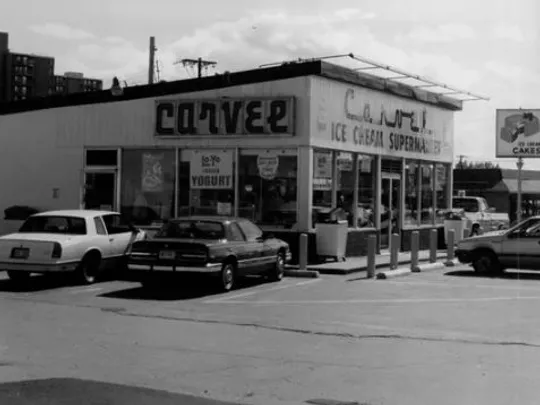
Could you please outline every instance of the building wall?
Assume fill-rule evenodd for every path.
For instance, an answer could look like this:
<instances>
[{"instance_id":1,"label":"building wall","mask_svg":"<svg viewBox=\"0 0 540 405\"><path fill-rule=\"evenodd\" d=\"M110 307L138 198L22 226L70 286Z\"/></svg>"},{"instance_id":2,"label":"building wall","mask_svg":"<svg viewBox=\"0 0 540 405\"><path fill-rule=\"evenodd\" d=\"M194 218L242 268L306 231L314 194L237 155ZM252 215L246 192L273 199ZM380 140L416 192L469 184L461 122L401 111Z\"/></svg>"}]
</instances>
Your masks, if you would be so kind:
<instances>
[{"instance_id":1,"label":"building wall","mask_svg":"<svg viewBox=\"0 0 540 405\"><path fill-rule=\"evenodd\" d=\"M9 38L7 33L3 32L0 32L0 102L6 101L6 71L7 55L9 50L8 46L8 42Z\"/></svg>"},{"instance_id":2,"label":"building wall","mask_svg":"<svg viewBox=\"0 0 540 405\"><path fill-rule=\"evenodd\" d=\"M83 177L83 155L85 147L137 147L146 148L156 146L189 147L284 147L307 143L309 124L309 78L302 77L293 79L233 87L218 90L184 94L166 99L184 99L234 97L296 96L296 135L279 137L250 137L248 142L245 136L216 138L186 137L159 139L154 136L155 126L155 98L109 103L60 108L0 116L0 137L2 144L0 151L0 186L4 192L0 193L0 211L14 205L28 205L43 210L79 207ZM0 234L5 233L10 226L1 216L0 225ZM54 189L58 189L58 198L53 198Z\"/></svg>"}]
</instances>

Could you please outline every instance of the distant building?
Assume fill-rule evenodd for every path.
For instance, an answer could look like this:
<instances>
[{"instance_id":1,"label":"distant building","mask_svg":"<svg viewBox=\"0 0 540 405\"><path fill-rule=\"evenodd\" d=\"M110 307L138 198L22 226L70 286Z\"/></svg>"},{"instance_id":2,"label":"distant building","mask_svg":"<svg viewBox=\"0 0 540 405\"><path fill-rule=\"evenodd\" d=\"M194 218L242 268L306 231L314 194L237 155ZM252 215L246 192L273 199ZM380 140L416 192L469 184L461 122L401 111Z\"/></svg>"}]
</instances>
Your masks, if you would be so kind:
<instances>
[{"instance_id":1,"label":"distant building","mask_svg":"<svg viewBox=\"0 0 540 405\"><path fill-rule=\"evenodd\" d=\"M97 91L102 90L103 84L101 80L90 78L86 78L82 73L74 72L67 72L63 75L55 75L51 89L50 94L68 94L82 92Z\"/></svg>"},{"instance_id":2,"label":"distant building","mask_svg":"<svg viewBox=\"0 0 540 405\"><path fill-rule=\"evenodd\" d=\"M102 90L102 84L100 80L84 78L82 74L77 74L72 77L68 74L63 76L54 76L55 59L52 57L13 52L9 48L9 33L0 32L0 102L18 101L36 97L44 97L48 95L60 93L62 94L91 91Z\"/></svg>"}]
</instances>

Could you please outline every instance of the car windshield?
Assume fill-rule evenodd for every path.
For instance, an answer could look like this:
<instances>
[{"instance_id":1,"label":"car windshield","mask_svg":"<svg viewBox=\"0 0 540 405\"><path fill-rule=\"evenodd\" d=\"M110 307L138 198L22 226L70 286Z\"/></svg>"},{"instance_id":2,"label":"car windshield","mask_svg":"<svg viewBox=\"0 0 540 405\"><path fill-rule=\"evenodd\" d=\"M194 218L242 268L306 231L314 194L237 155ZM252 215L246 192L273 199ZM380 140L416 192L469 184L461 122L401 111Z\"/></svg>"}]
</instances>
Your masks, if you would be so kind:
<instances>
[{"instance_id":1,"label":"car windshield","mask_svg":"<svg viewBox=\"0 0 540 405\"><path fill-rule=\"evenodd\" d=\"M469 199L463 198L454 198L453 201L453 208L463 209L466 212L478 212L479 208L477 200L470 198Z\"/></svg>"},{"instance_id":2,"label":"car windshield","mask_svg":"<svg viewBox=\"0 0 540 405\"><path fill-rule=\"evenodd\" d=\"M199 239L225 239L225 231L223 226L221 223L213 221L187 220L182 220L180 221L172 221L164 225L155 236L157 238L176 238Z\"/></svg>"},{"instance_id":3,"label":"car windshield","mask_svg":"<svg viewBox=\"0 0 540 405\"><path fill-rule=\"evenodd\" d=\"M85 218L56 216L35 216L27 219L23 224L19 230L20 233L48 233L61 234L84 235L86 234L86 225Z\"/></svg>"}]
</instances>

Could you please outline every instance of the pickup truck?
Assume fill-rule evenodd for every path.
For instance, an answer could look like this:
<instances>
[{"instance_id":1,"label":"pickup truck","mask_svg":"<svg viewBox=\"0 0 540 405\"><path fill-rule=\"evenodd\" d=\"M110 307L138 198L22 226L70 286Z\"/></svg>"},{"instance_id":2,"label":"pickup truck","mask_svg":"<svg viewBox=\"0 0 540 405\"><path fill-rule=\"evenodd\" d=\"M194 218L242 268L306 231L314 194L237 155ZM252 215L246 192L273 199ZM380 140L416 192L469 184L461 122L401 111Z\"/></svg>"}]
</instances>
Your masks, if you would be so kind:
<instances>
[{"instance_id":1,"label":"pickup truck","mask_svg":"<svg viewBox=\"0 0 540 405\"><path fill-rule=\"evenodd\" d=\"M490 207L485 199L485 198L473 196L458 196L452 198L452 205L454 209L463 209L466 217L468 221L467 228L471 230L471 235L477 235L484 232L488 232L496 230L504 229L509 227L509 217L507 213L496 213L494 208Z\"/></svg>"},{"instance_id":2,"label":"pickup truck","mask_svg":"<svg viewBox=\"0 0 540 405\"><path fill-rule=\"evenodd\" d=\"M461 263L471 264L476 272L483 273L499 273L508 268L532 270L540 270L540 215L525 220L510 229L490 232L477 236L470 237L457 242L456 256Z\"/></svg>"}]
</instances>

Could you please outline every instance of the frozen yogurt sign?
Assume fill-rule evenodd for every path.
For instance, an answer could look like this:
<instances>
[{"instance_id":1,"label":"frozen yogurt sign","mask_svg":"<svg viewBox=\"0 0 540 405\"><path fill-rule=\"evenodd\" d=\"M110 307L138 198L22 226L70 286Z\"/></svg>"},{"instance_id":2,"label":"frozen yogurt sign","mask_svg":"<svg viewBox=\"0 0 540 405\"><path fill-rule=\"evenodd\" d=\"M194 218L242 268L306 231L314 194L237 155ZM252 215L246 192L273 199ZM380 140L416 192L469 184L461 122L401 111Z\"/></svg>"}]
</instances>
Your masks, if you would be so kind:
<instances>
[{"instance_id":1,"label":"frozen yogurt sign","mask_svg":"<svg viewBox=\"0 0 540 405\"><path fill-rule=\"evenodd\" d=\"M190 163L190 183L192 189L233 189L233 158L232 151L194 151Z\"/></svg>"},{"instance_id":2,"label":"frozen yogurt sign","mask_svg":"<svg viewBox=\"0 0 540 405\"><path fill-rule=\"evenodd\" d=\"M444 109L415 101L364 88L352 88L340 83L332 83L330 86L328 82L316 88L319 104L319 112L315 126L318 130L317 139L322 141L318 146L327 147L336 147L350 151L441 161L452 161L453 131L453 111Z\"/></svg>"}]
</instances>

